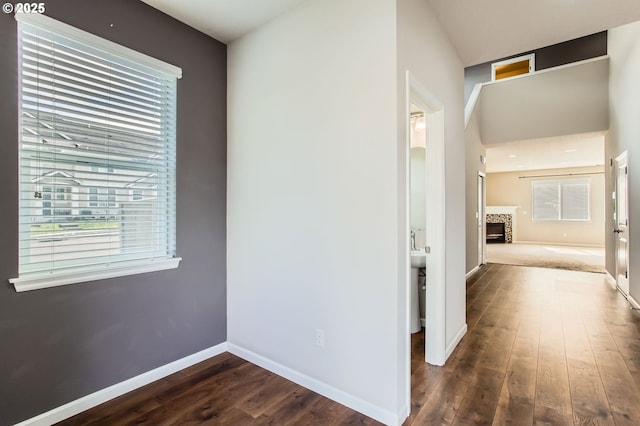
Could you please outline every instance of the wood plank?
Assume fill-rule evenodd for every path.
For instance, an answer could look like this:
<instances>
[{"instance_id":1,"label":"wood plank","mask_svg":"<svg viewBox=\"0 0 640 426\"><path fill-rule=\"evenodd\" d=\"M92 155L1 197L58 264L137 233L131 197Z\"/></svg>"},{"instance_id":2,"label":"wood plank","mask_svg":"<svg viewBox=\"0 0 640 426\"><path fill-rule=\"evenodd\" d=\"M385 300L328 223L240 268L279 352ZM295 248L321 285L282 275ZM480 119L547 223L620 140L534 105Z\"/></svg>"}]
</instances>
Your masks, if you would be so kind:
<instances>
[{"instance_id":1,"label":"wood plank","mask_svg":"<svg viewBox=\"0 0 640 426\"><path fill-rule=\"evenodd\" d=\"M540 323L532 321L521 321L515 340L507 368L506 375L502 388L493 424L497 426L506 424L523 425L533 423L538 354L540 327Z\"/></svg>"},{"instance_id":2,"label":"wood plank","mask_svg":"<svg viewBox=\"0 0 640 426\"><path fill-rule=\"evenodd\" d=\"M567 364L574 421L578 424L615 424L600 375L588 340L584 326L579 317L579 313L572 309L563 318Z\"/></svg>"},{"instance_id":3,"label":"wood plank","mask_svg":"<svg viewBox=\"0 0 640 426\"><path fill-rule=\"evenodd\" d=\"M573 417L565 348L565 340L561 317L564 303L557 291L556 282L547 282L543 289L548 293L547 303L542 306L540 320L541 322L539 340L538 365L537 369L534 417L534 424L545 424L573 425Z\"/></svg>"},{"instance_id":4,"label":"wood plank","mask_svg":"<svg viewBox=\"0 0 640 426\"><path fill-rule=\"evenodd\" d=\"M604 320L601 316L592 316L585 320L585 324L599 373L603 383L607 399L612 409L616 425L635 425L640 424L640 388L635 381L615 343Z\"/></svg>"},{"instance_id":5,"label":"wood plank","mask_svg":"<svg viewBox=\"0 0 640 426\"><path fill-rule=\"evenodd\" d=\"M277 426L293 424L299 424L299 418L322 398L319 394L306 389L295 389L283 403L270 407L257 419L257 423L261 425L270 425Z\"/></svg>"},{"instance_id":6,"label":"wood plank","mask_svg":"<svg viewBox=\"0 0 640 426\"><path fill-rule=\"evenodd\" d=\"M483 367L479 367L460 407L457 411L454 419L451 424L456 425L487 425L492 424L505 375L505 372Z\"/></svg>"}]
</instances>

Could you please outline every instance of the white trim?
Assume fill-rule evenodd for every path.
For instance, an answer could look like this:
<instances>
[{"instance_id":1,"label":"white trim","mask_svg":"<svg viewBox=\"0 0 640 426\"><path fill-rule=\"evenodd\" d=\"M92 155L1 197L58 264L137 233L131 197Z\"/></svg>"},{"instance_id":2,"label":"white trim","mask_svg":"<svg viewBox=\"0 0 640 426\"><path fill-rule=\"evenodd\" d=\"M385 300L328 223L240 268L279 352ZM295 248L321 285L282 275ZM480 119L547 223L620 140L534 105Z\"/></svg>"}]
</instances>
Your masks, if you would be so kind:
<instances>
[{"instance_id":1,"label":"white trim","mask_svg":"<svg viewBox=\"0 0 640 426\"><path fill-rule=\"evenodd\" d=\"M480 265L477 265L468 272L467 272L465 276L465 280L467 280L477 272L479 271L480 267Z\"/></svg>"},{"instance_id":2,"label":"white trim","mask_svg":"<svg viewBox=\"0 0 640 426\"><path fill-rule=\"evenodd\" d=\"M595 244L573 243L558 242L532 241L525 240L521 240L512 242L525 245L544 245L567 246L572 247L597 248L604 248L604 246Z\"/></svg>"},{"instance_id":3,"label":"white trim","mask_svg":"<svg viewBox=\"0 0 640 426\"><path fill-rule=\"evenodd\" d=\"M21 14L15 13L15 20L19 22L23 22L40 28L45 30L52 31L63 36L81 40L86 43L90 43L92 47L98 48L113 54L127 59L155 70L169 74L179 79L183 76L181 68L126 47L102 38L92 34L56 20L42 14Z\"/></svg>"},{"instance_id":4,"label":"white trim","mask_svg":"<svg viewBox=\"0 0 640 426\"><path fill-rule=\"evenodd\" d=\"M640 304L630 295L628 295L627 298L628 302L631 304L634 309L639 310L640 310Z\"/></svg>"},{"instance_id":5,"label":"white trim","mask_svg":"<svg viewBox=\"0 0 640 426\"><path fill-rule=\"evenodd\" d=\"M292 369L256 353L232 343L227 343L227 350L231 353L252 363L313 391L381 422L387 425L401 425L405 417L402 417L405 411L408 411L408 407L402 409L397 414L390 411L372 404L360 398L300 372Z\"/></svg>"},{"instance_id":6,"label":"white trim","mask_svg":"<svg viewBox=\"0 0 640 426\"><path fill-rule=\"evenodd\" d=\"M479 99L482 87L483 87L483 83L477 83L474 87L467 102L465 106L465 130L468 125L470 119Z\"/></svg>"},{"instance_id":7,"label":"white trim","mask_svg":"<svg viewBox=\"0 0 640 426\"><path fill-rule=\"evenodd\" d=\"M478 267L481 265L486 264L487 245L486 238L486 214L487 216L486 207L486 173L478 169L477 186L477 199L478 203L476 215L477 219L477 227L480 231L479 240L477 241L478 257ZM512 241L513 239L513 228L512 230ZM512 222L512 229L514 225Z\"/></svg>"},{"instance_id":8,"label":"white trim","mask_svg":"<svg viewBox=\"0 0 640 426\"><path fill-rule=\"evenodd\" d=\"M93 265L91 269L87 268L79 270L75 270L63 273L48 273L29 275L22 277L9 279L9 282L13 284L16 292L20 292L78 283L118 277L177 268L182 258L178 257L166 258L147 259L139 261L134 261L120 262L109 265ZM105 268L98 270L95 268Z\"/></svg>"},{"instance_id":9,"label":"white trim","mask_svg":"<svg viewBox=\"0 0 640 426\"><path fill-rule=\"evenodd\" d=\"M535 55L534 53L525 55L497 62L491 64L491 81L497 81L506 80L514 77L509 77L497 80L496 80L495 76L497 67L506 65L527 60L529 61L529 72L517 75L526 75L535 73Z\"/></svg>"},{"instance_id":10,"label":"white trim","mask_svg":"<svg viewBox=\"0 0 640 426\"><path fill-rule=\"evenodd\" d=\"M78 399L39 415L16 424L15 426L48 426L64 420L89 409L153 382L163 378L227 351L227 343L225 342L185 357L108 387Z\"/></svg>"},{"instance_id":11,"label":"white trim","mask_svg":"<svg viewBox=\"0 0 640 426\"><path fill-rule=\"evenodd\" d=\"M460 329L454 338L451 342L447 347L446 352L446 359L448 359L451 355L464 336L466 335L468 328L467 324L465 323Z\"/></svg>"},{"instance_id":12,"label":"white trim","mask_svg":"<svg viewBox=\"0 0 640 426\"><path fill-rule=\"evenodd\" d=\"M520 208L519 207L519 206L486 206L485 209L485 213L488 214L507 214L516 215L516 209Z\"/></svg>"},{"instance_id":13,"label":"white trim","mask_svg":"<svg viewBox=\"0 0 640 426\"><path fill-rule=\"evenodd\" d=\"M407 109L411 102L424 111L427 119L427 127L431 126L427 133L429 137L426 148L427 191L427 204L441 207L437 209L427 209L426 234L429 239L426 244L430 247L430 252L427 256L426 276L427 288L430 296L426 298L426 312L431 313L426 324L425 355L426 362L435 365L443 365L446 359L446 243L445 235L446 223L446 196L444 187L445 177L445 111L444 104L437 99L421 82L414 77L410 71L406 71ZM405 334L409 336L408 326ZM408 187L406 197L409 197Z\"/></svg>"}]
</instances>

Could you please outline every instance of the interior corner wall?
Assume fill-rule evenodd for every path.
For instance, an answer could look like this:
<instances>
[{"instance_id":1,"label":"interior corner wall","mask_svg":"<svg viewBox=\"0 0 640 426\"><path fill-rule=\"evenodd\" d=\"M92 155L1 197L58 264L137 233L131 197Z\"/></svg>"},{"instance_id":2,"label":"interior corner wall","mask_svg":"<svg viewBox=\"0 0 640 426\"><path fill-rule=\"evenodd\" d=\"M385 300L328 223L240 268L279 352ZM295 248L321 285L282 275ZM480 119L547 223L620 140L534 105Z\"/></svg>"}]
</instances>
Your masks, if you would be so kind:
<instances>
[{"instance_id":1,"label":"interior corner wall","mask_svg":"<svg viewBox=\"0 0 640 426\"><path fill-rule=\"evenodd\" d=\"M323 386L393 416L398 412L399 361L397 255L397 201L396 134L395 1L343 0L309 0L230 44L228 59L228 282L228 342ZM324 347L315 344L317 330L324 330Z\"/></svg>"},{"instance_id":2,"label":"interior corner wall","mask_svg":"<svg viewBox=\"0 0 640 426\"><path fill-rule=\"evenodd\" d=\"M398 131L398 140L402 141L406 130L406 120L402 119L406 102L405 89L405 73L408 69L416 79L444 105L445 163L445 198L446 224L445 228L446 250L446 284L446 346L450 347L466 326L465 257L460 255L465 252L465 175L464 90L463 65L455 50L428 3L421 0L403 0L397 2L398 26Z\"/></svg>"},{"instance_id":3,"label":"interior corner wall","mask_svg":"<svg viewBox=\"0 0 640 426\"><path fill-rule=\"evenodd\" d=\"M605 237L605 179L603 166L539 170L511 172L491 173L487 174L486 186L487 190L487 206L519 206L514 219L515 227L514 232L515 242L521 242L572 245L603 246ZM566 174L580 175L584 173L589 173L580 177L590 178L591 185L590 204L591 219L587 221L532 221L532 206L531 183L534 179L525 176L554 176Z\"/></svg>"},{"instance_id":4,"label":"interior corner wall","mask_svg":"<svg viewBox=\"0 0 640 426\"><path fill-rule=\"evenodd\" d=\"M0 276L4 283L0 289L0 425L9 425L35 416L94 392L226 341L226 235L226 46L140 2L127 0L94 1L74 0L47 0L45 5L48 16L183 68L183 77L178 83L177 150L177 253L184 258L178 269L17 293L7 281L18 274L17 119L18 115L16 22L10 14L0 15L0 152L3 207L0 211Z\"/></svg>"},{"instance_id":5,"label":"interior corner wall","mask_svg":"<svg viewBox=\"0 0 640 426\"><path fill-rule=\"evenodd\" d=\"M486 155L486 149L482 143L479 125L479 121L480 108L476 105L472 112L471 116L465 130L466 158L465 164L466 180L466 213L465 217L466 229L466 272L468 273L479 266L478 218L479 214L478 207L478 173L486 171L486 166L480 159Z\"/></svg>"},{"instance_id":6,"label":"interior corner wall","mask_svg":"<svg viewBox=\"0 0 640 426\"><path fill-rule=\"evenodd\" d=\"M610 196L614 189L615 181L615 174L609 165L610 161L626 150L628 152L629 170L629 274L630 294L636 301L640 301L640 271L636 268L640 263L640 224L635 222L640 216L640 177L640 122L640 105L637 100L640 92L640 42L640 21L609 30L608 49L610 60L610 96L609 101L610 127L605 143L607 192L606 229L610 230L615 228L613 217L613 202ZM616 243L612 232L606 232L606 269L612 276L616 277L615 257Z\"/></svg>"}]
</instances>

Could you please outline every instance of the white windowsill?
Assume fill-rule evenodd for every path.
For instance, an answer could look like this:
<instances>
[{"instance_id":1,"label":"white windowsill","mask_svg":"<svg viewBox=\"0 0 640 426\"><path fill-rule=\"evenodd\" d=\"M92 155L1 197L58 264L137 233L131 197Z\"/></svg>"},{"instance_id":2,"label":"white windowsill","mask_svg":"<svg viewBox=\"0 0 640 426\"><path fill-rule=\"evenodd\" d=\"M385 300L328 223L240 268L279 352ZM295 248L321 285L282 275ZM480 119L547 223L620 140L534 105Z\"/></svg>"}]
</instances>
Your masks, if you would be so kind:
<instances>
[{"instance_id":1,"label":"white windowsill","mask_svg":"<svg viewBox=\"0 0 640 426\"><path fill-rule=\"evenodd\" d=\"M85 270L78 270L65 273L52 274L52 273L34 275L9 279L9 282L13 284L16 292L21 292L58 286L124 276L177 268L182 258L177 257L137 261L121 262L105 266L95 267Z\"/></svg>"}]
</instances>

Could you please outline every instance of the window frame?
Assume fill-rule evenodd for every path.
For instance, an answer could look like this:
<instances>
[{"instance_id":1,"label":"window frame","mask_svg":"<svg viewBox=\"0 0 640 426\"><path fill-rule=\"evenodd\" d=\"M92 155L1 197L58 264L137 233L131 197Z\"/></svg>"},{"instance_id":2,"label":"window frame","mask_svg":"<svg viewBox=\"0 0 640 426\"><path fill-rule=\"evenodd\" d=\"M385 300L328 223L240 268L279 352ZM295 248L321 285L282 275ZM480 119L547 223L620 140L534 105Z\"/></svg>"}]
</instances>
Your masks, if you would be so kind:
<instances>
[{"instance_id":1,"label":"window frame","mask_svg":"<svg viewBox=\"0 0 640 426\"><path fill-rule=\"evenodd\" d=\"M20 272L19 277L8 279L17 292L117 277L177 268L182 258L168 252L167 256L150 256L131 260L104 261L92 265L74 266L61 270L53 269L42 272ZM18 32L21 22L85 44L92 49L101 49L106 55L120 57L127 61L135 62L138 66L151 69L177 79L181 78L183 72L180 68L58 21L41 14L16 14L15 18L18 23ZM42 205L42 213L48 210L50 214L55 212L56 204L61 202L54 188L49 188L53 190L44 199L47 203ZM118 191L108 189L104 195L106 208L118 204ZM175 245L175 212L171 219L163 229ZM176 197L175 174L175 157L174 155L173 168L167 169L173 173L173 184L168 190L174 206ZM175 151L175 128L178 115L174 112L170 124L174 130L172 142ZM99 205L98 201L90 200L87 192L87 201L82 201L87 206L94 202ZM177 96L177 92L174 96L174 109ZM100 189L96 195L100 201ZM20 96L22 83L18 87ZM22 37L19 32L18 39ZM113 170L107 170L111 174Z\"/></svg>"},{"instance_id":2,"label":"window frame","mask_svg":"<svg viewBox=\"0 0 640 426\"><path fill-rule=\"evenodd\" d=\"M524 55L500 61L491 64L491 74L492 82L506 80L525 75L529 75L535 72L535 52L530 54ZM507 77L497 78L497 72L498 68L508 65L513 64L524 61L528 61L529 68L528 72L518 74L513 76Z\"/></svg>"},{"instance_id":3,"label":"window frame","mask_svg":"<svg viewBox=\"0 0 640 426\"><path fill-rule=\"evenodd\" d=\"M591 195L592 185L591 178L587 177L575 178L577 177L566 177L564 178L542 179L536 179L531 182L531 220L534 222L540 222L585 223L591 222ZM563 184L568 184L573 182L575 184L582 183L587 186L586 213L587 213L586 218L574 219L564 218L562 209L563 201ZM558 196L557 200L558 206L558 214L557 218L540 218L536 216L536 205L535 188L536 184L555 184L558 192Z\"/></svg>"}]
</instances>

